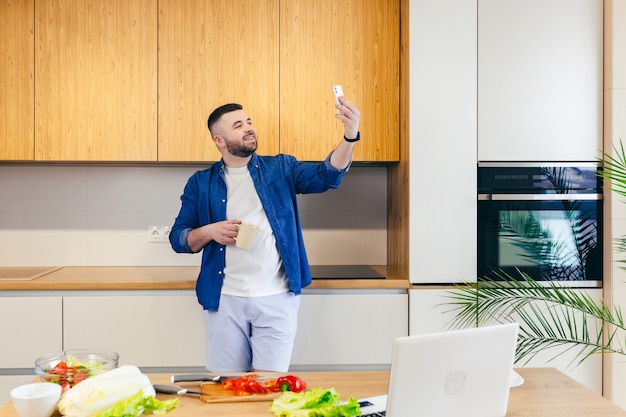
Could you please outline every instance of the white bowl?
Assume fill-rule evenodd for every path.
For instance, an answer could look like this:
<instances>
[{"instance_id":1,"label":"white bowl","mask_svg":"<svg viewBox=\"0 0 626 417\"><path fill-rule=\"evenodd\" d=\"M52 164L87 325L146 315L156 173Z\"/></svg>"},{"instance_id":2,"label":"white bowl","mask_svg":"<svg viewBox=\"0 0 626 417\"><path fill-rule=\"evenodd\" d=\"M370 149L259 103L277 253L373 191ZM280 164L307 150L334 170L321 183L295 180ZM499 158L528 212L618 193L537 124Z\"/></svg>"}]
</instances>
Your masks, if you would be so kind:
<instances>
[{"instance_id":1,"label":"white bowl","mask_svg":"<svg viewBox=\"0 0 626 417\"><path fill-rule=\"evenodd\" d=\"M13 389L10 393L13 405L20 417L50 417L54 412L61 395L62 389L59 384L44 382L39 383L33 383L20 386Z\"/></svg>"}]
</instances>

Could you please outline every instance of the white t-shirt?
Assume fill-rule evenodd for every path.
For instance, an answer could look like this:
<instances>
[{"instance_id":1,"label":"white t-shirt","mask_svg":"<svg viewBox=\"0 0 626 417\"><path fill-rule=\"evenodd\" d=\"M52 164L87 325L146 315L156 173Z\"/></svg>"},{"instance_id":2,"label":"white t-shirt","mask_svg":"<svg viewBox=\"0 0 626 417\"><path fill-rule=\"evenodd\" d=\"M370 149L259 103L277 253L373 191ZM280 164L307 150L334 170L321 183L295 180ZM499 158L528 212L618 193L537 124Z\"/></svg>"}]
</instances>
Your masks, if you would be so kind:
<instances>
[{"instance_id":1,"label":"white t-shirt","mask_svg":"<svg viewBox=\"0 0 626 417\"><path fill-rule=\"evenodd\" d=\"M274 235L260 200L257 194L251 177L247 167L231 168L224 166L225 177L228 193L226 212L227 219L237 219L259 226L260 232L256 241L248 251L240 249L233 244L226 247L226 258L222 293L230 295L251 297L272 295L287 292L288 288L287 278L278 252Z\"/></svg>"}]
</instances>

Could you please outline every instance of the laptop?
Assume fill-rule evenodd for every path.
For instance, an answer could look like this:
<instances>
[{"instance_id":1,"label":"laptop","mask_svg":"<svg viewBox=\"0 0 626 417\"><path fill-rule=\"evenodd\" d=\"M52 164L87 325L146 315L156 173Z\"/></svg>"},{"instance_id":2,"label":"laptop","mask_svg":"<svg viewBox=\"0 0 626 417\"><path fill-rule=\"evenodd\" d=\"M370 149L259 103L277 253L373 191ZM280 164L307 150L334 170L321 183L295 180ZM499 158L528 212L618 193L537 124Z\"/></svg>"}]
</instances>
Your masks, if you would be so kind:
<instances>
[{"instance_id":1,"label":"laptop","mask_svg":"<svg viewBox=\"0 0 626 417\"><path fill-rule=\"evenodd\" d=\"M388 394L359 400L362 416L385 411L387 417L406 417L410 416L425 417L501 417L506 416L511 382L516 374L513 370L516 343L519 327L517 323L503 324L437 333L395 338L393 347Z\"/></svg>"}]
</instances>

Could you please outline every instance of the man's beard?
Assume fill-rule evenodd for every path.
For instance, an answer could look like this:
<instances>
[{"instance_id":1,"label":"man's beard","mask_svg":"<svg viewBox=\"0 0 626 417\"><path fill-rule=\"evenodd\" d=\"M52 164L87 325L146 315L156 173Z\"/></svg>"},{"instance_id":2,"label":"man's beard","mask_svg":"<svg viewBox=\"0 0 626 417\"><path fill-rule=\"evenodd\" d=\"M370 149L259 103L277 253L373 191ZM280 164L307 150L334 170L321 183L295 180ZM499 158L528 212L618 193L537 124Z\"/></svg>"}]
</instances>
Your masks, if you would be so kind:
<instances>
[{"instance_id":1,"label":"man's beard","mask_svg":"<svg viewBox=\"0 0 626 417\"><path fill-rule=\"evenodd\" d=\"M256 151L257 147L257 141L255 140L250 143L251 144L246 144L246 140L242 143L234 143L226 142L226 148L231 155L244 158L250 156Z\"/></svg>"}]
</instances>

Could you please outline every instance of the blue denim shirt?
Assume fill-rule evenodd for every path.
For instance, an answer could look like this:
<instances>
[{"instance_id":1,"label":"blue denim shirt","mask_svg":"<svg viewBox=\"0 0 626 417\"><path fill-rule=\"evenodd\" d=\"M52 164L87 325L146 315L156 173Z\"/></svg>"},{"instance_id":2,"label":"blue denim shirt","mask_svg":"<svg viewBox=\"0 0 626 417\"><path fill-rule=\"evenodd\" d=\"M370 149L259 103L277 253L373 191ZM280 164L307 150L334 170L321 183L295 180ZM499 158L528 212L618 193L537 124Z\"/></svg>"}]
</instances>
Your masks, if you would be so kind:
<instances>
[{"instance_id":1,"label":"blue denim shirt","mask_svg":"<svg viewBox=\"0 0 626 417\"><path fill-rule=\"evenodd\" d=\"M288 155L260 156L254 153L247 167L270 224L272 228L288 279L290 291L299 295L302 289L311 283L310 271L304 244L298 212L296 194L317 193L338 187L348 168L339 171L330 164L330 155L321 163L303 163ZM188 181L181 197L181 208L172 228L169 238L173 249L179 253L192 253L186 241L191 230L211 223L226 220L227 187L224 179L223 160L208 169L196 172ZM196 293L200 304L206 309L215 311L218 309L223 280L223 273L225 266L225 246L212 240L203 248L201 269L196 285Z\"/></svg>"}]
</instances>

